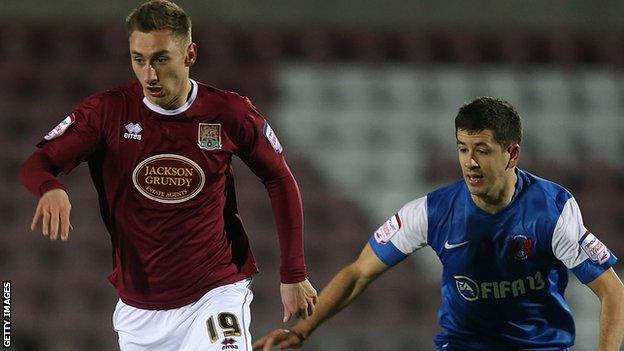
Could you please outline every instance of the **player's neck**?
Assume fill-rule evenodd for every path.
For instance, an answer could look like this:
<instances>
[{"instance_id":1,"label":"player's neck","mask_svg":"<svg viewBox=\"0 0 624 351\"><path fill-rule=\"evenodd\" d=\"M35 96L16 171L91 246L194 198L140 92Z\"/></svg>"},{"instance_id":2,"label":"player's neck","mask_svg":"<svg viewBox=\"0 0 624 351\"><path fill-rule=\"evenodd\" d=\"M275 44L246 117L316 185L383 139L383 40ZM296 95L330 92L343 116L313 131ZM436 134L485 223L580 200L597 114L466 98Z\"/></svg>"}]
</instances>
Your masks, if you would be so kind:
<instances>
[{"instance_id":1,"label":"player's neck","mask_svg":"<svg viewBox=\"0 0 624 351\"><path fill-rule=\"evenodd\" d=\"M190 100L192 95L193 89L193 85L191 82L190 78L188 79L187 80L186 98L183 103L183 104Z\"/></svg>"},{"instance_id":2,"label":"player's neck","mask_svg":"<svg viewBox=\"0 0 624 351\"><path fill-rule=\"evenodd\" d=\"M190 80L191 79L187 79L185 83L183 88L182 93L176 103L176 106L172 109L174 109L178 108L182 106L190 99L192 92L193 85L192 84Z\"/></svg>"},{"instance_id":3,"label":"player's neck","mask_svg":"<svg viewBox=\"0 0 624 351\"><path fill-rule=\"evenodd\" d=\"M511 202L515 191L515 187L517 180L517 176L513 168L510 175L506 179L502 186L498 189L494 189L491 193L479 196L470 194L475 205L484 211L491 214L495 214L505 209Z\"/></svg>"}]
</instances>

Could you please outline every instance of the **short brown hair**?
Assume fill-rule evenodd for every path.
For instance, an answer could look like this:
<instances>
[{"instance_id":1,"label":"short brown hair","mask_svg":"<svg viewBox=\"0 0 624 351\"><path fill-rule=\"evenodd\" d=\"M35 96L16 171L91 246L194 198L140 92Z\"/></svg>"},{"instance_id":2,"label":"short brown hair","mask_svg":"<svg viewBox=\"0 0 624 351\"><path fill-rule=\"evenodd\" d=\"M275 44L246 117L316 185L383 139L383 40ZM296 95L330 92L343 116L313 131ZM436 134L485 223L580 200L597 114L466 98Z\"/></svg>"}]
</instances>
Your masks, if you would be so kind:
<instances>
[{"instance_id":1,"label":"short brown hair","mask_svg":"<svg viewBox=\"0 0 624 351\"><path fill-rule=\"evenodd\" d=\"M181 7L170 1L166 0L151 0L144 3L132 11L126 19L126 26L129 36L136 30L147 33L153 31L168 29L172 31L173 35L183 39L186 44L190 44L191 40L191 20Z\"/></svg>"},{"instance_id":2,"label":"short brown hair","mask_svg":"<svg viewBox=\"0 0 624 351\"><path fill-rule=\"evenodd\" d=\"M455 131L462 130L469 132L478 133L486 129L491 129L494 133L494 140L499 144L505 148L515 144L520 144L522 137L522 132L521 119L516 109L508 102L500 98L483 96L475 99L461 107L455 119Z\"/></svg>"}]
</instances>

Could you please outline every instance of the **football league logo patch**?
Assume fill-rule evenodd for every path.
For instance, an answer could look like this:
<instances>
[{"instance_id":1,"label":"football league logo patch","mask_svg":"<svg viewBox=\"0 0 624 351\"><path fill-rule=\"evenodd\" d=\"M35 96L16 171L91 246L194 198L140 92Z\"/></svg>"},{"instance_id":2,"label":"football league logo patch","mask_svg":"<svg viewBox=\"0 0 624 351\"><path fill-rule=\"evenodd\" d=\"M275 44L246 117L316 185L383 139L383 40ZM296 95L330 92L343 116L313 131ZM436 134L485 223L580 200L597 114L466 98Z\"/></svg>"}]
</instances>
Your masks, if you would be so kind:
<instances>
[{"instance_id":1,"label":"football league logo patch","mask_svg":"<svg viewBox=\"0 0 624 351\"><path fill-rule=\"evenodd\" d=\"M579 243L582 249L589 257L592 261L596 262L601 265L608 261L611 256L611 254L607 247L598 239L595 235L588 231L581 237Z\"/></svg>"},{"instance_id":2,"label":"football league logo patch","mask_svg":"<svg viewBox=\"0 0 624 351\"><path fill-rule=\"evenodd\" d=\"M198 130L198 145L201 149L210 150L216 150L221 149L222 145L221 136L221 125L219 124L199 123Z\"/></svg>"},{"instance_id":3,"label":"football league logo patch","mask_svg":"<svg viewBox=\"0 0 624 351\"><path fill-rule=\"evenodd\" d=\"M374 234L374 237L377 242L384 245L389 241L394 234L400 230L401 226L401 220L398 213L389 218Z\"/></svg>"},{"instance_id":4,"label":"football league logo patch","mask_svg":"<svg viewBox=\"0 0 624 351\"><path fill-rule=\"evenodd\" d=\"M270 143L272 147L276 153L280 154L283 152L283 148L277 137L275 133L266 121L263 128L263 133L264 135Z\"/></svg>"},{"instance_id":5,"label":"football league logo patch","mask_svg":"<svg viewBox=\"0 0 624 351\"><path fill-rule=\"evenodd\" d=\"M49 141L50 140L54 139L62 135L69 127L69 126L75 122L75 116L73 113L68 116L62 121L54 128L44 136L44 139Z\"/></svg>"}]
</instances>

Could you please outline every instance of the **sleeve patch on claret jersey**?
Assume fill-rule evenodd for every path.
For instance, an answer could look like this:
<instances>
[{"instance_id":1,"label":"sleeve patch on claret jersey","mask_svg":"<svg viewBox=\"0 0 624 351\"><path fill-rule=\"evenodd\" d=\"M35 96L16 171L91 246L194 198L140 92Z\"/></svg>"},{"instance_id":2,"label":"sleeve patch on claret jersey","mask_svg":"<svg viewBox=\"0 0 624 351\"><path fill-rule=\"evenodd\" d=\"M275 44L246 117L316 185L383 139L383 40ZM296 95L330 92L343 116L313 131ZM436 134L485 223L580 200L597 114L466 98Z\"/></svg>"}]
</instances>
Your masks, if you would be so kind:
<instances>
[{"instance_id":1,"label":"sleeve patch on claret jersey","mask_svg":"<svg viewBox=\"0 0 624 351\"><path fill-rule=\"evenodd\" d=\"M276 135L272 129L266 121L263 128L263 133L264 135L270 143L272 147L276 153L280 154L283 152L283 148Z\"/></svg>"},{"instance_id":2,"label":"sleeve patch on claret jersey","mask_svg":"<svg viewBox=\"0 0 624 351\"><path fill-rule=\"evenodd\" d=\"M49 132L44 136L44 139L49 141L50 140L54 139L60 136L67 130L69 126L75 122L75 116L73 113L68 116Z\"/></svg>"},{"instance_id":3,"label":"sleeve patch on claret jersey","mask_svg":"<svg viewBox=\"0 0 624 351\"><path fill-rule=\"evenodd\" d=\"M381 244L385 244L390 241L391 237L400 230L401 226L401 221L398 212L385 222L374 234L375 240Z\"/></svg>"},{"instance_id":4,"label":"sleeve patch on claret jersey","mask_svg":"<svg viewBox=\"0 0 624 351\"><path fill-rule=\"evenodd\" d=\"M609 260L611 254L607 247L597 238L591 232L587 231L581 238L579 242L582 249L589 257L592 261L596 262L601 265Z\"/></svg>"}]
</instances>

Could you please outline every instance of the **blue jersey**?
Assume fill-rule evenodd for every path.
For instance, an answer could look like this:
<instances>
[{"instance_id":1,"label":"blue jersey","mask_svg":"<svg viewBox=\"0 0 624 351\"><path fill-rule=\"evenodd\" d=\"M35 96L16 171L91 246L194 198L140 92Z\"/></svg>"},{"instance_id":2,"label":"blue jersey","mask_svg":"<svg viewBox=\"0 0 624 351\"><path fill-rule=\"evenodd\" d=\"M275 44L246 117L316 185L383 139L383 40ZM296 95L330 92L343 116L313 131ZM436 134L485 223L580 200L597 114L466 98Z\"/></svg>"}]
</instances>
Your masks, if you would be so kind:
<instances>
[{"instance_id":1,"label":"blue jersey","mask_svg":"<svg viewBox=\"0 0 624 351\"><path fill-rule=\"evenodd\" d=\"M561 186L518 169L514 198L505 209L495 214L489 214L475 205L463 180L437 190L407 204L387 221L374 233L369 242L377 256L388 266L393 266L418 249L428 245L435 251L443 266L441 289L442 303L438 316L442 331L434 340L438 350L564 350L573 345L575 329L572 316L564 296L569 268L584 285L591 282L616 262L616 257L584 225L578 205L570 193Z\"/></svg>"}]
</instances>

